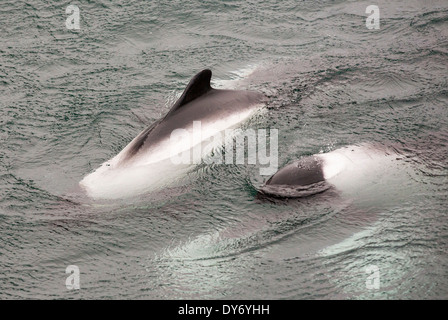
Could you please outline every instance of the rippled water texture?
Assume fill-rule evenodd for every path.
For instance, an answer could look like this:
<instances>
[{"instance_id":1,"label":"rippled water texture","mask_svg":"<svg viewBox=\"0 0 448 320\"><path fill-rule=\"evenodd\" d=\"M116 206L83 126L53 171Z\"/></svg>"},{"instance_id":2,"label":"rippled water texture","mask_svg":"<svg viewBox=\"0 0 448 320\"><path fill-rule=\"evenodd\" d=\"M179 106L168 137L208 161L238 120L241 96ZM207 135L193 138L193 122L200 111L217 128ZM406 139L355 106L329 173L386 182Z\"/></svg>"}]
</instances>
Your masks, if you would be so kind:
<instances>
[{"instance_id":1,"label":"rippled water texture","mask_svg":"<svg viewBox=\"0 0 448 320\"><path fill-rule=\"evenodd\" d=\"M175 299L187 298L306 299L448 299L448 219L447 215L448 91L448 3L444 1L375 1L380 10L380 30L368 30L365 25L367 1L78 1L81 19L79 31L65 29L67 1L3 1L0 10L2 29L0 43L0 239L0 299L24 298ZM269 177L260 176L259 165L199 165L181 184L122 201L91 201L75 194L78 182L103 162L113 157L142 130L165 114L197 70L212 68L214 86L229 86L260 91L269 96L268 108L247 125L251 128L279 129L279 166L283 166L302 157L347 146L373 143L393 148L398 160L385 164L380 161L340 189L332 188L317 195L294 200L258 198L257 191ZM77 265L80 270L80 290L70 291L65 287L67 265ZM366 268L377 265L381 282L379 289L368 289Z\"/></svg>"}]
</instances>

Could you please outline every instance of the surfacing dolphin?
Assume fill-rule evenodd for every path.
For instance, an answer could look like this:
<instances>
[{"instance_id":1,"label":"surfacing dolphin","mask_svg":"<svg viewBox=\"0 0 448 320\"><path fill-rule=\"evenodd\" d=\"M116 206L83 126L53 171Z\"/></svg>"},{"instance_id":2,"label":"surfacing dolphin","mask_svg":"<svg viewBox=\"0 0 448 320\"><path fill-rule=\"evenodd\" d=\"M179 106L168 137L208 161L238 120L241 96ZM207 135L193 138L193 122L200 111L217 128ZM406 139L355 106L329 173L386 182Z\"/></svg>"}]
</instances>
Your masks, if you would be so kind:
<instances>
[{"instance_id":1,"label":"surfacing dolphin","mask_svg":"<svg viewBox=\"0 0 448 320\"><path fill-rule=\"evenodd\" d=\"M283 198L298 198L305 197L321 193L333 187L340 191L352 191L356 192L356 188L365 187L365 185L383 175L398 162L398 155L394 149L376 144L363 143L359 145L352 145L337 149L330 152L317 154L299 159L283 167L267 180L265 184L259 189L259 195L263 196Z\"/></svg>"},{"instance_id":2,"label":"surfacing dolphin","mask_svg":"<svg viewBox=\"0 0 448 320\"><path fill-rule=\"evenodd\" d=\"M192 78L181 96L166 115L144 130L127 145L120 153L110 160L105 162L96 170L81 181L80 185L91 198L120 198L144 192L151 189L151 187L169 184L169 181L188 169L184 166L175 166L170 159L173 151L182 152L193 147L196 142L200 143L227 129L234 127L248 118L266 102L266 96L260 93L251 91L214 89L210 84L212 72L207 69L200 72ZM201 127L201 141L190 143L184 143L171 139L172 132L178 129L183 129L192 134L195 121L200 121Z\"/></svg>"}]
</instances>

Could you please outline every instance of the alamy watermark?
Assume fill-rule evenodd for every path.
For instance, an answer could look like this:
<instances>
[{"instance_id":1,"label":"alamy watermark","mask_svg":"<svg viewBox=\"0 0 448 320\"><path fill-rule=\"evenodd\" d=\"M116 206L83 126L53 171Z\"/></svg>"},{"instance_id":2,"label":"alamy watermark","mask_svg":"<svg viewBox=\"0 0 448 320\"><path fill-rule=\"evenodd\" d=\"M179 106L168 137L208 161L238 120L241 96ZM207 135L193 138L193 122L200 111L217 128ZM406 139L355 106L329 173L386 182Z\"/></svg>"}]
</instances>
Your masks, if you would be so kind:
<instances>
[{"instance_id":1,"label":"alamy watermark","mask_svg":"<svg viewBox=\"0 0 448 320\"><path fill-rule=\"evenodd\" d=\"M208 137L203 137L203 133L201 121L193 121L192 130L182 129L176 129L172 131L170 138L170 142L172 146L170 153L170 158L173 164L197 164L201 163L204 152L212 151L215 146L220 146L224 145L225 152L214 152L203 160L206 164L247 164L254 165L258 164L265 167L260 168L260 175L272 175L278 170L278 129L269 129L269 135L267 129L260 129L256 130L252 129L227 129ZM247 154L246 151L246 145L245 141L247 141Z\"/></svg>"},{"instance_id":2,"label":"alamy watermark","mask_svg":"<svg viewBox=\"0 0 448 320\"><path fill-rule=\"evenodd\" d=\"M369 265L368 267L367 265L365 272L369 275L366 280L366 288L370 290L378 290L380 287L380 271L378 266L374 265Z\"/></svg>"},{"instance_id":3,"label":"alamy watermark","mask_svg":"<svg viewBox=\"0 0 448 320\"><path fill-rule=\"evenodd\" d=\"M78 6L74 5L68 5L66 9L66 14L70 14L69 15L66 20L65 25L66 23L66 28L70 30L79 30L80 28L80 11Z\"/></svg>"},{"instance_id":4,"label":"alamy watermark","mask_svg":"<svg viewBox=\"0 0 448 320\"><path fill-rule=\"evenodd\" d=\"M371 30L372 29L380 29L380 11L378 6L376 5L370 5L366 8L366 12L364 13L371 14L367 17L366 22L366 27Z\"/></svg>"},{"instance_id":5,"label":"alamy watermark","mask_svg":"<svg viewBox=\"0 0 448 320\"><path fill-rule=\"evenodd\" d=\"M70 274L67 278L65 282L66 288L69 290L79 290L80 288L80 271L78 266L74 265L69 265L66 269L66 274Z\"/></svg>"}]
</instances>

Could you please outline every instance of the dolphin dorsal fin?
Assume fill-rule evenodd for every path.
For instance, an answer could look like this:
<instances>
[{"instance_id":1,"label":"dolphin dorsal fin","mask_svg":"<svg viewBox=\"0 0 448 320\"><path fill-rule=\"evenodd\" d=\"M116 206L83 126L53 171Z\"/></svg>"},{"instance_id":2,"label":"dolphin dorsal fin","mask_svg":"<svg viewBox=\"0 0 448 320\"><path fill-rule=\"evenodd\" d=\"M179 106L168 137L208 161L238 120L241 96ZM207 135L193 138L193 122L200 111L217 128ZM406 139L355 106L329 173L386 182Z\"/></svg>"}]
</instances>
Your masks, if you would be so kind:
<instances>
[{"instance_id":1,"label":"dolphin dorsal fin","mask_svg":"<svg viewBox=\"0 0 448 320\"><path fill-rule=\"evenodd\" d=\"M180 98L176 102L171 109L167 115L167 116L173 112L197 98L212 90L210 82L212 74L211 70L205 69L200 72L193 77L190 81Z\"/></svg>"}]
</instances>

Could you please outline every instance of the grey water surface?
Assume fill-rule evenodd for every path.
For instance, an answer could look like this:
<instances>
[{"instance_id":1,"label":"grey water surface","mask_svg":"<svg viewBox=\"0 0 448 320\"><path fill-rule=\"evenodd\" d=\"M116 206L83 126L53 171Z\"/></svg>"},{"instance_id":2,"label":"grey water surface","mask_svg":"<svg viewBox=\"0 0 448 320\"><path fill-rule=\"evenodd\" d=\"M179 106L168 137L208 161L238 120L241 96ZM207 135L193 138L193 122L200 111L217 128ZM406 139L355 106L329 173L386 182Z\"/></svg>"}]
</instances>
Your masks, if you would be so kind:
<instances>
[{"instance_id":1,"label":"grey water surface","mask_svg":"<svg viewBox=\"0 0 448 320\"><path fill-rule=\"evenodd\" d=\"M80 30L67 30L65 10L71 1L2 1L0 8L0 299L448 299L448 89L448 1L292 1L288 0L250 1L129 1L76 1L80 11ZM260 174L260 165L199 165L183 183L155 192L121 200L99 201L74 196L79 180L124 148L138 133L165 114L196 72L210 67L216 86L237 79L238 88L261 91L269 97L267 108L247 125L251 128L278 128L279 167L300 158L354 144L371 143L386 145L397 151L399 160L391 167L374 169L344 194L332 189L315 196L286 201L266 201L257 197L257 189L269 178ZM65 269L72 264L80 269L80 290L67 290ZM366 8L373 3L380 8L380 30L366 28ZM369 286L371 266L378 267L379 289Z\"/></svg>"}]
</instances>

